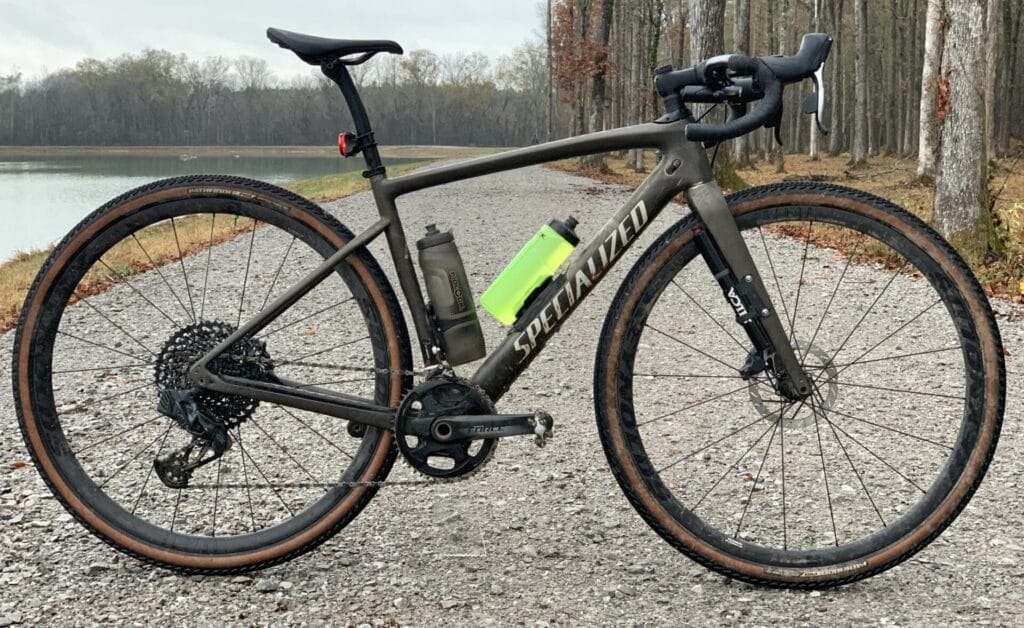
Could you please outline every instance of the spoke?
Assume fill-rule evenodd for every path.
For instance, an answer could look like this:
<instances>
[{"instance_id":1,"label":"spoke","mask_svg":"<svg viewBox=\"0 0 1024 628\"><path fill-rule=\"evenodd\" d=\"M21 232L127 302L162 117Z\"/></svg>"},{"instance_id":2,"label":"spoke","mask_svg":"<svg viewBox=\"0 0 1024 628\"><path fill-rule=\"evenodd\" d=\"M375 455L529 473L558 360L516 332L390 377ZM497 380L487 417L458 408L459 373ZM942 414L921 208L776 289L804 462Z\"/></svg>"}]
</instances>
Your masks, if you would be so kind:
<instances>
[{"instance_id":1,"label":"spoke","mask_svg":"<svg viewBox=\"0 0 1024 628\"><path fill-rule=\"evenodd\" d=\"M905 261L903 265L894 272L883 288L864 312L858 321L844 339L837 350L832 354L826 363L826 367L832 364L835 359L843 349L847 343L870 313L881 298L891 285L895 279L910 261Z\"/></svg>"},{"instance_id":2,"label":"spoke","mask_svg":"<svg viewBox=\"0 0 1024 628\"><path fill-rule=\"evenodd\" d=\"M262 335L255 336L258 339L265 339L283 330L309 319L335 307L338 307L354 299L354 297L350 297L342 301L335 303L331 303L325 307L316 311L311 314L302 317L296 320L276 328Z\"/></svg>"},{"instance_id":3,"label":"spoke","mask_svg":"<svg viewBox=\"0 0 1024 628\"><path fill-rule=\"evenodd\" d=\"M182 252L174 217L172 217L171 220L172 228L174 235L180 266L182 271L189 303L191 309L193 321L197 321L196 311L194 307L190 286L184 262L184 256Z\"/></svg>"},{"instance_id":4,"label":"spoke","mask_svg":"<svg viewBox=\"0 0 1024 628\"><path fill-rule=\"evenodd\" d=\"M811 233L813 226L813 221L809 221L808 224L807 234L801 262L801 267L798 280L797 288L792 316L790 323L790 342L796 341L795 329L795 325L802 288L803 280Z\"/></svg>"},{"instance_id":5,"label":"spoke","mask_svg":"<svg viewBox=\"0 0 1024 628\"><path fill-rule=\"evenodd\" d=\"M247 497L249 507L252 526L251 530L255 533L256 527L253 503L252 501L250 484L245 457L241 451L241 425L238 425L236 429L236 440L239 444L239 452L242 463Z\"/></svg>"},{"instance_id":6,"label":"spoke","mask_svg":"<svg viewBox=\"0 0 1024 628\"><path fill-rule=\"evenodd\" d=\"M137 344L146 352L155 357L157 355L137 338L126 330L98 308L92 304L90 300L82 297L77 292L74 292L75 296L79 298L80 302L84 303L99 315Z\"/></svg>"},{"instance_id":7,"label":"spoke","mask_svg":"<svg viewBox=\"0 0 1024 628\"><path fill-rule=\"evenodd\" d=\"M953 447L936 441L901 430L842 412L832 407L829 411L834 415L838 415L856 421L896 433L927 443L952 451Z\"/></svg>"},{"instance_id":8,"label":"spoke","mask_svg":"<svg viewBox=\"0 0 1024 628\"><path fill-rule=\"evenodd\" d=\"M672 278L671 283L675 286L692 302L719 328L746 354L749 351L747 346L742 343L730 332L709 312L698 302L681 286Z\"/></svg>"},{"instance_id":9,"label":"spoke","mask_svg":"<svg viewBox=\"0 0 1024 628\"><path fill-rule=\"evenodd\" d=\"M634 373L634 378L640 377L663 378L675 378L679 379L686 378L700 378L723 379L745 379L740 375L721 375L699 374L669 374L647 373Z\"/></svg>"},{"instance_id":10,"label":"spoke","mask_svg":"<svg viewBox=\"0 0 1024 628\"><path fill-rule=\"evenodd\" d=\"M838 381L837 385L842 386L846 386L862 388L899 393L909 394L957 400L965 400L965 396L958 396L927 392L892 388L873 385L862 384L845 381ZM824 384L829 382L834 379L831 377L821 383Z\"/></svg>"},{"instance_id":11,"label":"spoke","mask_svg":"<svg viewBox=\"0 0 1024 628\"><path fill-rule=\"evenodd\" d=\"M850 365L857 363L864 357L872 352L878 347L900 332L930 310L936 305L941 302L941 298L937 300L909 320L898 328L884 337L874 345L862 353L854 360L841 369L837 371L834 377L842 373ZM830 358L825 367L829 366L838 355L839 351L836 351ZM818 377L820 378L822 374L827 371L823 368Z\"/></svg>"},{"instance_id":12,"label":"spoke","mask_svg":"<svg viewBox=\"0 0 1024 628\"><path fill-rule=\"evenodd\" d=\"M154 470L154 466L150 464L143 486L130 514L134 515L138 507L142 500L149 482ZM167 439L170 433L170 427L174 424L170 424L164 434L156 454L155 458L159 458L164 448Z\"/></svg>"},{"instance_id":13,"label":"spoke","mask_svg":"<svg viewBox=\"0 0 1024 628\"><path fill-rule=\"evenodd\" d=\"M698 349L679 339L671 335L656 328L649 323L645 323L645 326L662 335L676 342L693 351L725 366L731 371L735 371L737 370L735 366L731 365L716 357Z\"/></svg>"},{"instance_id":14,"label":"spoke","mask_svg":"<svg viewBox=\"0 0 1024 628\"><path fill-rule=\"evenodd\" d=\"M135 234L133 232L132 237L136 242L153 268L161 279L187 316L193 316L173 288L160 268L149 254Z\"/></svg>"},{"instance_id":15,"label":"spoke","mask_svg":"<svg viewBox=\"0 0 1024 628\"><path fill-rule=\"evenodd\" d=\"M769 432L775 429L777 422L772 422L767 427L758 437L733 463L728 466L726 470L718 479L701 497L690 510L694 513L703 502L736 467L742 460L745 457L757 446ZM760 417L756 422L762 420Z\"/></svg>"},{"instance_id":16,"label":"spoke","mask_svg":"<svg viewBox=\"0 0 1024 628\"><path fill-rule=\"evenodd\" d=\"M169 422L167 427L164 431L151 441L150 441L127 461L123 464L112 474L105 479L97 488L103 488L133 462L137 460L141 455L162 438L165 438L167 434L173 426L174 422Z\"/></svg>"},{"instance_id":17,"label":"spoke","mask_svg":"<svg viewBox=\"0 0 1024 628\"><path fill-rule=\"evenodd\" d=\"M642 422L637 425L641 427L677 414L686 410L694 408L709 402L717 400L740 391L747 390L748 386L744 385L736 389L701 400L680 408L676 410Z\"/></svg>"},{"instance_id":18,"label":"spoke","mask_svg":"<svg viewBox=\"0 0 1024 628\"><path fill-rule=\"evenodd\" d=\"M788 535L787 518L786 495L786 473L785 454L784 431L784 416L780 415L779 423L780 445L781 458L782 494L783 530L784 550L788 550Z\"/></svg>"},{"instance_id":19,"label":"spoke","mask_svg":"<svg viewBox=\"0 0 1024 628\"><path fill-rule=\"evenodd\" d=\"M287 457L307 475L311 481L315 483L322 482L313 476L292 454L275 439L251 417L250 418L251 423L272 441Z\"/></svg>"},{"instance_id":20,"label":"spoke","mask_svg":"<svg viewBox=\"0 0 1024 628\"><path fill-rule=\"evenodd\" d=\"M765 467L767 456L770 450L777 429L784 419L784 415L780 414L780 416L773 425L773 428L757 473L752 483L738 524L733 536L734 540L738 538L743 523L759 479Z\"/></svg>"},{"instance_id":21,"label":"spoke","mask_svg":"<svg viewBox=\"0 0 1024 628\"><path fill-rule=\"evenodd\" d=\"M865 483L861 474L853 462L846 447L843 443L823 408L815 404L812 397L811 403L812 411L820 413L821 418L828 424L834 436L851 468L854 472L868 499L883 525L883 527L888 527L885 520L871 495Z\"/></svg>"},{"instance_id":22,"label":"spoke","mask_svg":"<svg viewBox=\"0 0 1024 628\"><path fill-rule=\"evenodd\" d=\"M211 537L216 537L216 521L218 509L219 495L221 480L223 456L218 459L214 505L213 508Z\"/></svg>"},{"instance_id":23,"label":"spoke","mask_svg":"<svg viewBox=\"0 0 1024 628\"><path fill-rule=\"evenodd\" d=\"M76 456L98 445L123 435L127 433L164 418L161 414L157 416L132 426L113 435L102 439L77 450L72 450L72 454Z\"/></svg>"},{"instance_id":24,"label":"spoke","mask_svg":"<svg viewBox=\"0 0 1024 628\"><path fill-rule=\"evenodd\" d=\"M74 369L52 371L53 375L62 374L67 374L89 372L95 372L99 371L104 372L115 371L134 368L141 368L153 365L155 362L143 362L145 363L122 365Z\"/></svg>"},{"instance_id":25,"label":"spoke","mask_svg":"<svg viewBox=\"0 0 1024 628\"><path fill-rule=\"evenodd\" d=\"M840 276L834 288L811 337L807 344L806 350L801 352L800 359L801 364L805 360L817 336L835 298L849 268L854 255L852 254L847 256L846 263ZM854 253L859 253L862 243Z\"/></svg>"},{"instance_id":26,"label":"spoke","mask_svg":"<svg viewBox=\"0 0 1024 628\"><path fill-rule=\"evenodd\" d=\"M838 535L828 480L822 442L817 412L814 412L812 407L812 414L814 421L815 429L821 462L827 501L829 509L834 538L834 544L837 548L839 545Z\"/></svg>"},{"instance_id":27,"label":"spoke","mask_svg":"<svg viewBox=\"0 0 1024 628\"><path fill-rule=\"evenodd\" d=\"M885 357L865 360L857 360L843 364L834 364L831 366L844 370L850 366L900 359L956 350L959 350L963 347L957 346L938 349L928 350Z\"/></svg>"},{"instance_id":28,"label":"spoke","mask_svg":"<svg viewBox=\"0 0 1024 628\"><path fill-rule=\"evenodd\" d=\"M263 302L260 308L261 312L265 308L270 299L286 260L298 236L293 236L277 269L269 289Z\"/></svg>"},{"instance_id":29,"label":"spoke","mask_svg":"<svg viewBox=\"0 0 1024 628\"><path fill-rule=\"evenodd\" d=\"M175 327L179 327L181 325L166 312L147 297L140 291L125 277L123 277L123 282L114 281L115 284L122 283L139 296L151 306L155 309ZM108 271L113 279L121 276L101 258L97 259Z\"/></svg>"},{"instance_id":30,"label":"spoke","mask_svg":"<svg viewBox=\"0 0 1024 628\"><path fill-rule=\"evenodd\" d=\"M325 436L322 433L306 423L293 413L286 408L277 404L274 405L290 416L304 427L328 443L328 444L351 460L354 460L353 456L341 448L336 443Z\"/></svg>"},{"instance_id":31,"label":"spoke","mask_svg":"<svg viewBox=\"0 0 1024 628\"><path fill-rule=\"evenodd\" d=\"M357 339L346 342L321 350L294 358L289 356L281 360L285 362L291 363L313 357L339 349L371 338L369 335Z\"/></svg>"},{"instance_id":32,"label":"spoke","mask_svg":"<svg viewBox=\"0 0 1024 628\"><path fill-rule=\"evenodd\" d=\"M173 533L182 496L183 489L179 488L177 491L177 495L171 523L170 530Z\"/></svg>"},{"instance_id":33,"label":"spoke","mask_svg":"<svg viewBox=\"0 0 1024 628\"><path fill-rule=\"evenodd\" d=\"M767 414L759 416L752 421L732 431L724 436L681 457L673 462L658 469L655 472L659 474L700 453L744 431L774 414L778 414L779 410L775 410Z\"/></svg>"},{"instance_id":34,"label":"spoke","mask_svg":"<svg viewBox=\"0 0 1024 628\"><path fill-rule=\"evenodd\" d=\"M786 303L785 299L782 292L778 276L773 263L762 229L758 225L758 231L774 281L783 309L783 313L787 321L791 320ZM792 338L793 334L793 327L790 323L789 337Z\"/></svg>"},{"instance_id":35,"label":"spoke","mask_svg":"<svg viewBox=\"0 0 1024 628\"><path fill-rule=\"evenodd\" d=\"M236 325L236 328L240 326L246 290L247 279L249 274L256 230L258 222L254 219L252 232L243 281L239 307Z\"/></svg>"},{"instance_id":36,"label":"spoke","mask_svg":"<svg viewBox=\"0 0 1024 628\"><path fill-rule=\"evenodd\" d=\"M887 467L906 481L919 490L922 494L926 493L925 489L921 488L915 481L904 474L894 467L887 461L878 454L866 446L839 425L831 420L826 419L832 428L836 429Z\"/></svg>"},{"instance_id":37,"label":"spoke","mask_svg":"<svg viewBox=\"0 0 1024 628\"><path fill-rule=\"evenodd\" d=\"M134 392L153 385L152 382L148 382L136 387L128 390L113 394L103 398L90 402L89 405L93 405ZM58 414L62 415L71 414L90 406L82 405L78 405Z\"/></svg>"},{"instance_id":38,"label":"spoke","mask_svg":"<svg viewBox=\"0 0 1024 628\"><path fill-rule=\"evenodd\" d=\"M266 487L271 489L271 490L293 518L296 514L281 496L274 484L272 483L252 456L246 450L242 444L241 440L238 441L240 450L244 456L248 457L254 466L254 467L266 483Z\"/></svg>"},{"instance_id":39,"label":"spoke","mask_svg":"<svg viewBox=\"0 0 1024 628\"><path fill-rule=\"evenodd\" d=\"M96 347L102 349L133 359L137 360L140 362L139 366L147 365L152 363L143 358L100 343L80 337L62 330L58 330L57 333L61 335L65 336Z\"/></svg>"},{"instance_id":40,"label":"spoke","mask_svg":"<svg viewBox=\"0 0 1024 628\"><path fill-rule=\"evenodd\" d=\"M204 320L205 307L210 267L212 255L215 224L217 214L214 212L211 216L211 220L209 241L207 249L207 256L206 267L204 273L204 277L199 318Z\"/></svg>"}]
</instances>

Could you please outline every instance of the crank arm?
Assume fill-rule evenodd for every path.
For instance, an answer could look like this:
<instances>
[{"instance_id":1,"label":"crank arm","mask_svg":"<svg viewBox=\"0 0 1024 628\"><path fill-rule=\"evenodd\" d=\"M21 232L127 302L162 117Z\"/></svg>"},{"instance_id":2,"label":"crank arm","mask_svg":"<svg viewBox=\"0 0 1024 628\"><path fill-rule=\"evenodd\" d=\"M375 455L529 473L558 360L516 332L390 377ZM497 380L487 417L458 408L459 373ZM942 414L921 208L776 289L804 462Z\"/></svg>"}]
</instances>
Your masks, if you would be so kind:
<instances>
[{"instance_id":1,"label":"crank arm","mask_svg":"<svg viewBox=\"0 0 1024 628\"><path fill-rule=\"evenodd\" d=\"M459 415L442 417L434 421L431 428L432 436L437 440L445 442L466 442L483 438L492 439L516 436L545 434L544 439L553 426L550 417L543 413L531 413L529 414L483 415ZM538 433L538 421L543 426Z\"/></svg>"}]
</instances>

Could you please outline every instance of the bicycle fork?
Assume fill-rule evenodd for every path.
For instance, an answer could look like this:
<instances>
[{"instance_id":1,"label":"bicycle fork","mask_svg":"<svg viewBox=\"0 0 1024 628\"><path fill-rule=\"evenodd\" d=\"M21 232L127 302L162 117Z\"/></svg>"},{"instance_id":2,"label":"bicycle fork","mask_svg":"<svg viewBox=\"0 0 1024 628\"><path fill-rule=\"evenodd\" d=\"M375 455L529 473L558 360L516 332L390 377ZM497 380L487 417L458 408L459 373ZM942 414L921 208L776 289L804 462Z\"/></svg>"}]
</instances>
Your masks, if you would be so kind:
<instances>
[{"instance_id":1,"label":"bicycle fork","mask_svg":"<svg viewBox=\"0 0 1024 628\"><path fill-rule=\"evenodd\" d=\"M779 393L790 399L797 400L807 397L811 391L809 380L798 360L794 349L768 294L750 253L717 183L712 181L695 185L685 192L689 205L701 218L704 227L694 229L695 244L722 290L724 296L754 347L739 372L745 379L767 369L774 375Z\"/></svg>"}]
</instances>

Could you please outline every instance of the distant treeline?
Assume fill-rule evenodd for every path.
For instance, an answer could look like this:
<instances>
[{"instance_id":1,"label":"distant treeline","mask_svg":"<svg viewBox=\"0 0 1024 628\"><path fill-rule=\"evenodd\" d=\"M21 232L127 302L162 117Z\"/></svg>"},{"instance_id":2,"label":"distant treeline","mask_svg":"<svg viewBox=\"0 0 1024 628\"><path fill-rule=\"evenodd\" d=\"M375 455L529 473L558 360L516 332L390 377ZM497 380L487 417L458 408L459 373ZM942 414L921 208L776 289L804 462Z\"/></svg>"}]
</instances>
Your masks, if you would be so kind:
<instances>
[{"instance_id":1,"label":"distant treeline","mask_svg":"<svg viewBox=\"0 0 1024 628\"><path fill-rule=\"evenodd\" d=\"M233 59L214 57L199 61L158 49L105 61L89 59L35 81L25 82L20 75L0 76L0 145L254 145L321 144L352 126L336 85L314 74L284 83L273 78L264 60L248 57ZM438 55L419 49L400 57L382 57L353 70L380 142L388 144L420 144L506 146L527 144L546 133L547 69L543 44L525 44L493 65L483 54Z\"/></svg>"}]
</instances>

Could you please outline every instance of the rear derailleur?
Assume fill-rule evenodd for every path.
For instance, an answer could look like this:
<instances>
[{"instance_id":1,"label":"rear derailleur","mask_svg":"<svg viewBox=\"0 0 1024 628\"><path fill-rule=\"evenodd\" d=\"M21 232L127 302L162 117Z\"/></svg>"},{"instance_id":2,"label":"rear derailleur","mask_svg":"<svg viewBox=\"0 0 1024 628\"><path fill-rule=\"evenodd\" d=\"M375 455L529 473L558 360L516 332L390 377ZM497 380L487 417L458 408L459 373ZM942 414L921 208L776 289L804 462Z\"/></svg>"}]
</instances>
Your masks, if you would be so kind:
<instances>
[{"instance_id":1,"label":"rear derailleur","mask_svg":"<svg viewBox=\"0 0 1024 628\"><path fill-rule=\"evenodd\" d=\"M231 440L226 426L205 414L198 406L194 397L197 390L184 390L166 389L161 391L157 408L159 412L171 418L192 435L192 439L189 444L164 456L155 459L153 465L155 472L166 486L177 489L186 488L195 470L220 458L230 448Z\"/></svg>"}]
</instances>

